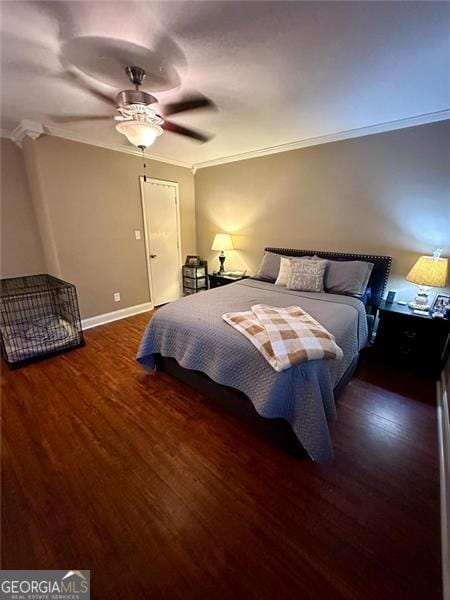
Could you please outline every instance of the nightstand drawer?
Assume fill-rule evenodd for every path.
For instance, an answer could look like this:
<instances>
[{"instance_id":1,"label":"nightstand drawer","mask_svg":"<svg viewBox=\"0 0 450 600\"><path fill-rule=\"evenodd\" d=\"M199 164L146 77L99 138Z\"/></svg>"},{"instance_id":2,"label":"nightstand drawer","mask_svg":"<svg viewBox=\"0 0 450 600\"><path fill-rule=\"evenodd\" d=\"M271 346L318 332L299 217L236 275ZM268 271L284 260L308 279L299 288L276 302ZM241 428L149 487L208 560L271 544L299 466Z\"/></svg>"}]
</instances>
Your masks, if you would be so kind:
<instances>
[{"instance_id":1,"label":"nightstand drawer","mask_svg":"<svg viewBox=\"0 0 450 600\"><path fill-rule=\"evenodd\" d=\"M183 276L185 277L194 278L198 278L202 277L206 278L206 267L204 266L195 267L183 266Z\"/></svg>"},{"instance_id":2,"label":"nightstand drawer","mask_svg":"<svg viewBox=\"0 0 450 600\"><path fill-rule=\"evenodd\" d=\"M414 347L409 344L402 344L400 341L397 350L398 352L401 357L406 358L413 359L414 357L417 353L417 348Z\"/></svg>"},{"instance_id":3,"label":"nightstand drawer","mask_svg":"<svg viewBox=\"0 0 450 600\"><path fill-rule=\"evenodd\" d=\"M395 333L394 331L395 339L393 339L391 334L391 342L395 342L397 344L399 352L406 356L412 356L416 352L421 351L421 338L420 333L415 330L405 327L407 328L401 328Z\"/></svg>"},{"instance_id":4,"label":"nightstand drawer","mask_svg":"<svg viewBox=\"0 0 450 600\"><path fill-rule=\"evenodd\" d=\"M400 329L399 332L399 336L402 336L404 339L412 342L418 338L418 334L417 330L406 327L407 328Z\"/></svg>"},{"instance_id":5,"label":"nightstand drawer","mask_svg":"<svg viewBox=\"0 0 450 600\"><path fill-rule=\"evenodd\" d=\"M200 277L195 279L186 277L184 277L183 280L183 286L186 288L195 289L206 288L206 277Z\"/></svg>"}]
</instances>

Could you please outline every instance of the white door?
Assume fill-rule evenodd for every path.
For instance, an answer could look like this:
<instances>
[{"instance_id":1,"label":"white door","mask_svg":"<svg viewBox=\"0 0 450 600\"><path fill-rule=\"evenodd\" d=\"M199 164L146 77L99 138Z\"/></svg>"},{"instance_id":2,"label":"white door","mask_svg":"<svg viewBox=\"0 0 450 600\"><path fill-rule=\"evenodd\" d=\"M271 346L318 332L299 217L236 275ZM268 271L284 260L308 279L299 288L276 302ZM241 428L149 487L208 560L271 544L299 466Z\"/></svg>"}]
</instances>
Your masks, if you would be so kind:
<instances>
[{"instance_id":1,"label":"white door","mask_svg":"<svg viewBox=\"0 0 450 600\"><path fill-rule=\"evenodd\" d=\"M147 182L142 181L142 194L147 256L151 301L156 306L175 300L180 297L181 274L181 265L179 231L178 196L178 187L176 183L147 179Z\"/></svg>"}]
</instances>

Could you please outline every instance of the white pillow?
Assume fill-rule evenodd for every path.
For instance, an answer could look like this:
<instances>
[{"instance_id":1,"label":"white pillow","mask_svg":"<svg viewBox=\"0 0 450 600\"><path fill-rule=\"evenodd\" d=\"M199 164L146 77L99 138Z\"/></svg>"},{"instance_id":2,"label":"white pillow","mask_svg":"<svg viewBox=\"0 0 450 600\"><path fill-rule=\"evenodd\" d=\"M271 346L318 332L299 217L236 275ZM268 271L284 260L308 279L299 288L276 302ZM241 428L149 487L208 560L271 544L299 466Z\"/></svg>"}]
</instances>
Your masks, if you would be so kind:
<instances>
[{"instance_id":1,"label":"white pillow","mask_svg":"<svg viewBox=\"0 0 450 600\"><path fill-rule=\"evenodd\" d=\"M286 286L290 275L291 265L291 258L281 257L280 262L280 266L277 279L276 278L275 285Z\"/></svg>"}]
</instances>

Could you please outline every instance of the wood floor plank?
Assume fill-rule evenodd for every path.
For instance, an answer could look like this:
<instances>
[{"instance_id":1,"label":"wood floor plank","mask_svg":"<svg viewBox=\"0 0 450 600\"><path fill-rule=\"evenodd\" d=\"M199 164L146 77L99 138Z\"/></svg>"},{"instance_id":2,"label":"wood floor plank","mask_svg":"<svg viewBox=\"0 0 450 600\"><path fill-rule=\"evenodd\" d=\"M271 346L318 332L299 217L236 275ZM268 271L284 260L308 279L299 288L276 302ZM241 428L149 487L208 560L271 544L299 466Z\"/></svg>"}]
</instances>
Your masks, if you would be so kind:
<instances>
[{"instance_id":1,"label":"wood floor plank","mask_svg":"<svg viewBox=\"0 0 450 600\"><path fill-rule=\"evenodd\" d=\"M33 568L90 568L94 599L162 598L337 599L440 598L439 482L434 385L364 361L339 401L338 421L331 426L336 458L330 466L292 458L195 391L164 374L145 374L134 358L149 315L140 315L87 331L86 347L15 371L2 370L2 567L10 569Z\"/></svg>"}]
</instances>

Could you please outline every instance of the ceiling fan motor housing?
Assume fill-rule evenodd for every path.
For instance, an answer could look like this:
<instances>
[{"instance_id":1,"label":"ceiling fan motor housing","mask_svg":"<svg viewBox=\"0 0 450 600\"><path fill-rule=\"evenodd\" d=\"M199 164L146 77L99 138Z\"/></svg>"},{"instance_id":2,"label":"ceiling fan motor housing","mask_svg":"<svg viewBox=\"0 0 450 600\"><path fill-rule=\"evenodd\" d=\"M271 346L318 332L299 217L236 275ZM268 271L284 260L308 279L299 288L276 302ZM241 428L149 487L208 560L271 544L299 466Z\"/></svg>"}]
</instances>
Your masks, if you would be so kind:
<instances>
[{"instance_id":1,"label":"ceiling fan motor housing","mask_svg":"<svg viewBox=\"0 0 450 600\"><path fill-rule=\"evenodd\" d=\"M158 101L156 98L150 94L143 91L137 90L123 90L118 93L116 97L116 102L118 107L125 107L129 105L136 104L149 105Z\"/></svg>"}]
</instances>

